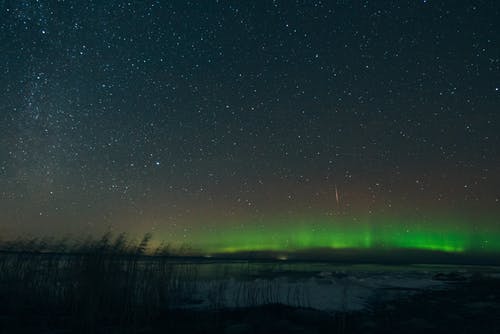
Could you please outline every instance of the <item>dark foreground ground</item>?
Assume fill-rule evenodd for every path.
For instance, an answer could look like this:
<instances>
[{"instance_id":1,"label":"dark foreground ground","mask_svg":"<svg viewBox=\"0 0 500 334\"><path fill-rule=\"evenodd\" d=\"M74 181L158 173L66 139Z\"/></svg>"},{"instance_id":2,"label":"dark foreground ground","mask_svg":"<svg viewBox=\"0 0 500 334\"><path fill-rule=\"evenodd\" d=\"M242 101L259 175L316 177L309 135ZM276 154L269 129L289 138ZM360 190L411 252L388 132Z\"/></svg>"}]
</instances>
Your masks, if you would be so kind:
<instances>
[{"instance_id":1,"label":"dark foreground ground","mask_svg":"<svg viewBox=\"0 0 500 334\"><path fill-rule=\"evenodd\" d=\"M98 315L90 313L79 316L70 316L71 312L63 310L48 312L42 309L18 309L13 313L6 304L0 303L0 333L156 333L323 333L500 333L500 279L480 277L465 281L459 280L451 283L452 289L436 291L426 291L389 302L381 302L370 305L369 310L361 312L331 314L310 309L296 308L280 305L272 305L232 310L202 311L170 311L152 316L139 310L132 319L108 318L104 315ZM95 322L95 317L101 319Z\"/></svg>"}]
</instances>

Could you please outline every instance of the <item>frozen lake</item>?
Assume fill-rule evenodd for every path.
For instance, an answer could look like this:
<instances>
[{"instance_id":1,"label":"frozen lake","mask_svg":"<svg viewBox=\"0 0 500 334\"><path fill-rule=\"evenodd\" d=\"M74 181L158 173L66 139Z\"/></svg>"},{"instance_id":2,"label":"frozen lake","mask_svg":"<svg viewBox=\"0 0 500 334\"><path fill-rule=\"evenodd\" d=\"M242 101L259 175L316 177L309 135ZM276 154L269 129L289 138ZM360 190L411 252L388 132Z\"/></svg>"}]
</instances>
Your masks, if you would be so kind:
<instances>
[{"instance_id":1,"label":"frozen lake","mask_svg":"<svg viewBox=\"0 0 500 334\"><path fill-rule=\"evenodd\" d=\"M208 308L243 307L275 303L303 307L332 312L339 311L356 311L365 309L374 303L402 297L426 289L445 289L454 282L469 279L475 275L492 276L499 276L500 269L496 267L469 266L411 265L400 266L396 265L342 265L326 263L289 263L284 261L269 263L224 262L202 263L196 264L198 274L191 287L191 298L178 307Z\"/></svg>"}]
</instances>

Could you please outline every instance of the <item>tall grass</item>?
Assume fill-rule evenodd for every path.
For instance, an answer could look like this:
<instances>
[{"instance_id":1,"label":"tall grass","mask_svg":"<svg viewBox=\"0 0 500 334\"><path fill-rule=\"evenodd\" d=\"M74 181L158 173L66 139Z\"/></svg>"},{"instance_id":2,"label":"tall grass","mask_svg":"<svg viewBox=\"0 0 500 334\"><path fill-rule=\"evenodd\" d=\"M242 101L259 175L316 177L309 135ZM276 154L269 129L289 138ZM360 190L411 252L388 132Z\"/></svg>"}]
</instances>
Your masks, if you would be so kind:
<instances>
[{"instance_id":1,"label":"tall grass","mask_svg":"<svg viewBox=\"0 0 500 334\"><path fill-rule=\"evenodd\" d=\"M63 322L78 332L92 333L96 331L96 326L115 326L132 329L169 310L169 308L192 295L195 287L196 269L194 265L177 263L171 259L169 245L162 245L151 252L154 257L147 253L152 235L147 234L139 241L130 240L124 233L114 237L110 234L106 234L98 240L88 239L72 243L67 240L56 241L48 239L17 240L13 242L4 242L0 248L0 315L6 315L15 322L32 319L35 314L41 319Z\"/></svg>"}]
</instances>

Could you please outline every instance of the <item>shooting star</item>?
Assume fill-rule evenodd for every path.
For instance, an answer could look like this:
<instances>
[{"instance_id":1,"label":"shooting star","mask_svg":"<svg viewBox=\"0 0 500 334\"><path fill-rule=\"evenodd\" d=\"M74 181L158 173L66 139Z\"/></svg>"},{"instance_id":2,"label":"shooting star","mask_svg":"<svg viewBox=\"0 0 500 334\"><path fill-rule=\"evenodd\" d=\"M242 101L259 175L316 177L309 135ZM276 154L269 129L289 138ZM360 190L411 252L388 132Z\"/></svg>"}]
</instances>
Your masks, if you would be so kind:
<instances>
[{"instance_id":1,"label":"shooting star","mask_svg":"<svg viewBox=\"0 0 500 334\"><path fill-rule=\"evenodd\" d=\"M337 186L335 183L335 195L337 206L340 206L340 198Z\"/></svg>"}]
</instances>

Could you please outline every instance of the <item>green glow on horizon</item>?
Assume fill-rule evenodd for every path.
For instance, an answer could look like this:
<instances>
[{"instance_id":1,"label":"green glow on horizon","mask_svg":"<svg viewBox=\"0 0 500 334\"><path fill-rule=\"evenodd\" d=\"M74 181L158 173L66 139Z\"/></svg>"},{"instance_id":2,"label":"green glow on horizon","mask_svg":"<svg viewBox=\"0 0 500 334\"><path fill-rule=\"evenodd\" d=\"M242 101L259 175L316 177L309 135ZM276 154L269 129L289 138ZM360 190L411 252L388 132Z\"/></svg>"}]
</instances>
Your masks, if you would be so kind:
<instances>
[{"instance_id":1,"label":"green glow on horizon","mask_svg":"<svg viewBox=\"0 0 500 334\"><path fill-rule=\"evenodd\" d=\"M194 237L192 241L194 248L206 254L260 251L285 251L290 252L317 248L328 249L352 249L377 250L408 249L438 251L454 253L500 253L500 229L490 221L485 224L478 224L482 229L472 229L470 224L463 219L440 219L429 221L408 220L381 218L373 218L357 220L346 218L318 218L298 219L291 221L287 219L272 219L260 225L252 224L250 221L242 227L228 227L213 232L209 232Z\"/></svg>"}]
</instances>

